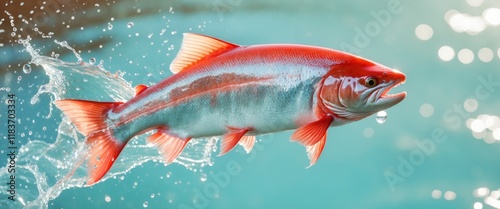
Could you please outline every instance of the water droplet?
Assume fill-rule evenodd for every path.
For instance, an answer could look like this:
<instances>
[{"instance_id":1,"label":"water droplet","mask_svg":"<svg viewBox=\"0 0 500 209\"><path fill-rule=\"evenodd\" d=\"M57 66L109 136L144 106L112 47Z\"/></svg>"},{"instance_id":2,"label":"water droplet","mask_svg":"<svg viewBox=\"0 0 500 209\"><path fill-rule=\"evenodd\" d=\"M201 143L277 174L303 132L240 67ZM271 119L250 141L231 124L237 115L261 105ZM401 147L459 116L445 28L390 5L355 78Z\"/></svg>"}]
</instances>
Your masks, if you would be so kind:
<instances>
[{"instance_id":1,"label":"water droplet","mask_svg":"<svg viewBox=\"0 0 500 209\"><path fill-rule=\"evenodd\" d=\"M381 124L382 124L383 122L384 124L387 119L387 112L383 111L379 111L376 115L376 121Z\"/></svg>"},{"instance_id":2,"label":"water droplet","mask_svg":"<svg viewBox=\"0 0 500 209\"><path fill-rule=\"evenodd\" d=\"M155 196L155 194L153 192L151 195L151 198L154 198Z\"/></svg>"},{"instance_id":3,"label":"water droplet","mask_svg":"<svg viewBox=\"0 0 500 209\"><path fill-rule=\"evenodd\" d=\"M206 174L202 174L200 179L203 183L204 182L207 180L207 175Z\"/></svg>"},{"instance_id":4,"label":"water droplet","mask_svg":"<svg viewBox=\"0 0 500 209\"><path fill-rule=\"evenodd\" d=\"M110 202L111 201L111 197L109 195L105 195L105 200L106 202Z\"/></svg>"},{"instance_id":5,"label":"water droplet","mask_svg":"<svg viewBox=\"0 0 500 209\"><path fill-rule=\"evenodd\" d=\"M143 207L146 207L144 208L148 207L148 202L146 200L143 204Z\"/></svg>"},{"instance_id":6,"label":"water droplet","mask_svg":"<svg viewBox=\"0 0 500 209\"><path fill-rule=\"evenodd\" d=\"M130 28L134 26L134 23L132 22L128 22L127 27Z\"/></svg>"},{"instance_id":7,"label":"water droplet","mask_svg":"<svg viewBox=\"0 0 500 209\"><path fill-rule=\"evenodd\" d=\"M94 65L96 63L96 59L92 57L92 58L89 59L89 64Z\"/></svg>"},{"instance_id":8,"label":"water droplet","mask_svg":"<svg viewBox=\"0 0 500 209\"><path fill-rule=\"evenodd\" d=\"M29 74L31 72L31 68L30 64L25 64L23 67L23 72L27 74Z\"/></svg>"},{"instance_id":9,"label":"water droplet","mask_svg":"<svg viewBox=\"0 0 500 209\"><path fill-rule=\"evenodd\" d=\"M17 80L20 81L22 80L22 76L18 76Z\"/></svg>"},{"instance_id":10,"label":"water droplet","mask_svg":"<svg viewBox=\"0 0 500 209\"><path fill-rule=\"evenodd\" d=\"M108 23L108 30L112 30L113 29L113 25L110 23Z\"/></svg>"}]
</instances>

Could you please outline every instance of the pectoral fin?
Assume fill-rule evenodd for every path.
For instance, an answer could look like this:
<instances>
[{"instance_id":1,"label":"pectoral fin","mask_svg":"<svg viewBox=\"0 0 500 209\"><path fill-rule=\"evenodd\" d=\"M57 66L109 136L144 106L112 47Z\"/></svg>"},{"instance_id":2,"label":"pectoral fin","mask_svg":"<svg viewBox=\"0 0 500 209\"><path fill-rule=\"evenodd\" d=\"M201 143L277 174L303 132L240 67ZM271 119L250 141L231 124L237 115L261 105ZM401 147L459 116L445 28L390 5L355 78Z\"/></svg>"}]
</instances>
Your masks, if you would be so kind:
<instances>
[{"instance_id":1,"label":"pectoral fin","mask_svg":"<svg viewBox=\"0 0 500 209\"><path fill-rule=\"evenodd\" d=\"M308 168L312 166L316 163L320 156L323 150L324 146L326 142L326 132L325 135L315 144L311 146L306 146L306 149L308 157L310 161Z\"/></svg>"},{"instance_id":2,"label":"pectoral fin","mask_svg":"<svg viewBox=\"0 0 500 209\"><path fill-rule=\"evenodd\" d=\"M333 121L333 116L327 115L322 118L314 122L310 123L298 128L292 135L292 141L296 141L300 143L305 146L310 160L310 166L314 165L320 156L326 142L326 137L327 131L330 125Z\"/></svg>"}]
</instances>

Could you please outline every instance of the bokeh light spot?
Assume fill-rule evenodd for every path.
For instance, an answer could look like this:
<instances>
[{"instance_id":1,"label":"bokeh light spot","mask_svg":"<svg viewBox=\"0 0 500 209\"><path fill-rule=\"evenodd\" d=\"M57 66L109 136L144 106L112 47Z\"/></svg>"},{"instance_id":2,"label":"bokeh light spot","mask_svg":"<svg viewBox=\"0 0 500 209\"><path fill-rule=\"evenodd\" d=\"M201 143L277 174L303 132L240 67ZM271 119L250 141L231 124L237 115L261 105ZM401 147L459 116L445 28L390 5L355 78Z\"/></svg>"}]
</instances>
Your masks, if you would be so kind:
<instances>
[{"instance_id":1,"label":"bokeh light spot","mask_svg":"<svg viewBox=\"0 0 500 209\"><path fill-rule=\"evenodd\" d=\"M491 49L487 48L483 48L478 51L478 57L481 61L485 62L489 62L493 59L494 55L493 51Z\"/></svg>"},{"instance_id":2,"label":"bokeh light spot","mask_svg":"<svg viewBox=\"0 0 500 209\"><path fill-rule=\"evenodd\" d=\"M453 48L449 46L442 46L438 51L438 55L441 60L445 61L449 61L453 59L455 55L455 52ZM500 48L499 50L499 58L500 56Z\"/></svg>"},{"instance_id":3,"label":"bokeh light spot","mask_svg":"<svg viewBox=\"0 0 500 209\"><path fill-rule=\"evenodd\" d=\"M477 110L478 106L478 102L474 99L467 99L464 103L463 105L465 110L468 112L472 113L473 112Z\"/></svg>"},{"instance_id":4,"label":"bokeh light spot","mask_svg":"<svg viewBox=\"0 0 500 209\"><path fill-rule=\"evenodd\" d=\"M493 26L497 26L500 25L500 9L498 8L488 8L483 12L482 16L486 23Z\"/></svg>"},{"instance_id":5,"label":"bokeh light spot","mask_svg":"<svg viewBox=\"0 0 500 209\"><path fill-rule=\"evenodd\" d=\"M496 128L492 133L494 139L496 140L500 140L500 128Z\"/></svg>"},{"instance_id":6,"label":"bokeh light spot","mask_svg":"<svg viewBox=\"0 0 500 209\"><path fill-rule=\"evenodd\" d=\"M434 199L438 199L441 198L442 194L443 193L439 190L433 190L431 194L431 195Z\"/></svg>"},{"instance_id":7,"label":"bokeh light spot","mask_svg":"<svg viewBox=\"0 0 500 209\"><path fill-rule=\"evenodd\" d=\"M474 53L469 49L466 48L459 51L457 56L460 62L462 62L464 64L470 64L474 59Z\"/></svg>"},{"instance_id":8,"label":"bokeh light spot","mask_svg":"<svg viewBox=\"0 0 500 209\"><path fill-rule=\"evenodd\" d=\"M482 188L477 188L477 189L473 191L474 196L477 197L481 198L484 197L489 194L489 189L485 187L480 187Z\"/></svg>"},{"instance_id":9,"label":"bokeh light spot","mask_svg":"<svg viewBox=\"0 0 500 209\"><path fill-rule=\"evenodd\" d=\"M481 6L483 4L484 0L466 0L469 5L475 7Z\"/></svg>"},{"instance_id":10,"label":"bokeh light spot","mask_svg":"<svg viewBox=\"0 0 500 209\"><path fill-rule=\"evenodd\" d=\"M472 132L473 137L477 139L480 139L481 140L485 138L487 133L484 131L480 132Z\"/></svg>"},{"instance_id":11,"label":"bokeh light spot","mask_svg":"<svg viewBox=\"0 0 500 209\"><path fill-rule=\"evenodd\" d=\"M372 137L374 134L374 130L371 128L365 128L363 132L363 135L368 138Z\"/></svg>"},{"instance_id":12,"label":"bokeh light spot","mask_svg":"<svg viewBox=\"0 0 500 209\"><path fill-rule=\"evenodd\" d=\"M464 13L461 13L455 10L449 10L445 15L445 19L449 25L455 32L460 33L466 32L467 34L472 35L476 35L480 33L486 29L487 28L487 24L482 16L472 16L468 14Z\"/></svg>"},{"instance_id":13,"label":"bokeh light spot","mask_svg":"<svg viewBox=\"0 0 500 209\"><path fill-rule=\"evenodd\" d=\"M484 142L488 144L492 144L496 142L495 138L493 136L492 132L486 132L486 134L484 138L483 137Z\"/></svg>"},{"instance_id":14,"label":"bokeh light spot","mask_svg":"<svg viewBox=\"0 0 500 209\"><path fill-rule=\"evenodd\" d=\"M483 204L479 202L475 202L473 206L474 209L482 209L483 208Z\"/></svg>"},{"instance_id":15,"label":"bokeh light spot","mask_svg":"<svg viewBox=\"0 0 500 209\"><path fill-rule=\"evenodd\" d=\"M444 198L447 200L454 200L456 197L456 193L452 191L446 191L444 195Z\"/></svg>"},{"instance_id":16,"label":"bokeh light spot","mask_svg":"<svg viewBox=\"0 0 500 209\"><path fill-rule=\"evenodd\" d=\"M432 116L434 112L434 108L431 104L425 103L426 104L422 104L420 108L420 114L424 117L428 117Z\"/></svg>"},{"instance_id":17,"label":"bokeh light spot","mask_svg":"<svg viewBox=\"0 0 500 209\"><path fill-rule=\"evenodd\" d=\"M432 27L426 24L421 24L416 27L415 32L416 36L421 40L429 40L433 35L433 31Z\"/></svg>"},{"instance_id":18,"label":"bokeh light spot","mask_svg":"<svg viewBox=\"0 0 500 209\"><path fill-rule=\"evenodd\" d=\"M482 132L485 128L484 122L483 121L479 119L474 119L476 120L472 121L471 126L472 131L477 132Z\"/></svg>"}]
</instances>

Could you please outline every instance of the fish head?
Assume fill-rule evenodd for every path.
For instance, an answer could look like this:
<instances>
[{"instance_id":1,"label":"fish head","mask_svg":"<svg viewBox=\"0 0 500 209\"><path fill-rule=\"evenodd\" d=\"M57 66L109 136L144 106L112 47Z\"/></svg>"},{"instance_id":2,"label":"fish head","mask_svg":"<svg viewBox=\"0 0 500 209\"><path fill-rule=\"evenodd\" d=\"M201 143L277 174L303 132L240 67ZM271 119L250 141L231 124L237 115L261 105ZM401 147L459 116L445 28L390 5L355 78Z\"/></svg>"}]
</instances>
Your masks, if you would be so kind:
<instances>
[{"instance_id":1,"label":"fish head","mask_svg":"<svg viewBox=\"0 0 500 209\"><path fill-rule=\"evenodd\" d=\"M319 94L320 101L326 110L325 111L349 120L359 120L377 112L391 107L402 101L406 96L406 92L391 94L388 93L391 89L405 82L406 78L402 72L367 60L361 60L360 62L339 64L332 67L322 80L321 87Z\"/></svg>"}]
</instances>

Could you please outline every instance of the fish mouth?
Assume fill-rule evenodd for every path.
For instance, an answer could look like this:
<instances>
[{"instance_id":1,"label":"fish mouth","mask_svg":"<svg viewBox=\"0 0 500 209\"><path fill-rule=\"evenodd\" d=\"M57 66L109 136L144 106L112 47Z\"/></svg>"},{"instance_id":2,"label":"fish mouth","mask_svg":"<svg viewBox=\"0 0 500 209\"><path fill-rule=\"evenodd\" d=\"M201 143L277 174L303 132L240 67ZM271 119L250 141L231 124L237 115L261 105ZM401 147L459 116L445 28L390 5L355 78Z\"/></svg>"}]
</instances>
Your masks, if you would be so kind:
<instances>
[{"instance_id":1,"label":"fish mouth","mask_svg":"<svg viewBox=\"0 0 500 209\"><path fill-rule=\"evenodd\" d=\"M377 102L378 103L382 105L390 107L400 102L405 98L407 94L405 91L398 93L393 94L389 94L389 91L394 88L400 85L405 83L405 79L404 74L402 77L396 80L393 80L392 84L389 84L381 93L379 98Z\"/></svg>"}]
</instances>

